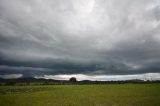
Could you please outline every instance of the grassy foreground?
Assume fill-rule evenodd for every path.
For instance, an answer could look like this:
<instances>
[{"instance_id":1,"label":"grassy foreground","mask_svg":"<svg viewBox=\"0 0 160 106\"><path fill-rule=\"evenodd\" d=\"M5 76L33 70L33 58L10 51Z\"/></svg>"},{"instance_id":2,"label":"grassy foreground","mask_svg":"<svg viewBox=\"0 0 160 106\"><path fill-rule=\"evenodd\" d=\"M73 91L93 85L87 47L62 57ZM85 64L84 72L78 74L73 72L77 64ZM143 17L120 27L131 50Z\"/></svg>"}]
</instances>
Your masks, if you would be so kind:
<instances>
[{"instance_id":1,"label":"grassy foreground","mask_svg":"<svg viewBox=\"0 0 160 106\"><path fill-rule=\"evenodd\" d=\"M105 85L60 85L40 86L0 86L0 106L160 106L160 84L111 84Z\"/></svg>"}]
</instances>

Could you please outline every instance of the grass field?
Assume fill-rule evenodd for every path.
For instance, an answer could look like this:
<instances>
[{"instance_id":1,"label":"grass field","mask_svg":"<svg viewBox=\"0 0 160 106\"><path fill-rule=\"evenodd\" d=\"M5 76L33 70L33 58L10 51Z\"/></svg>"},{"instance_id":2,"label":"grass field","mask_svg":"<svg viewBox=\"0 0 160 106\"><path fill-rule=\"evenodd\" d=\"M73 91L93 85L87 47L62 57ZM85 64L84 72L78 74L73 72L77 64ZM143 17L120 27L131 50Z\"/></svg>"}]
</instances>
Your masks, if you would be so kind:
<instances>
[{"instance_id":1,"label":"grass field","mask_svg":"<svg viewBox=\"0 0 160 106\"><path fill-rule=\"evenodd\" d=\"M160 106L160 84L111 84L105 85L59 85L39 86L0 86L0 106Z\"/></svg>"}]
</instances>

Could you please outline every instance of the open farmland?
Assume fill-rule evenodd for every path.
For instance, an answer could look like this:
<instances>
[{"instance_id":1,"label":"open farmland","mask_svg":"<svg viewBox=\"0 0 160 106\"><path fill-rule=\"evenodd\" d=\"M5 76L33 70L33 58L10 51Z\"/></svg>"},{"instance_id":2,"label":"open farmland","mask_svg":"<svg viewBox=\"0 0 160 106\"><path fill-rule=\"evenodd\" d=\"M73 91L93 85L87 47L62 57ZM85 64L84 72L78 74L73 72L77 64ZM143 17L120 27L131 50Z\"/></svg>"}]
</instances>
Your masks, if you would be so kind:
<instances>
[{"instance_id":1,"label":"open farmland","mask_svg":"<svg viewBox=\"0 0 160 106\"><path fill-rule=\"evenodd\" d=\"M160 106L160 84L111 84L105 85L58 85L38 86L1 86L0 89L0 106Z\"/></svg>"}]
</instances>

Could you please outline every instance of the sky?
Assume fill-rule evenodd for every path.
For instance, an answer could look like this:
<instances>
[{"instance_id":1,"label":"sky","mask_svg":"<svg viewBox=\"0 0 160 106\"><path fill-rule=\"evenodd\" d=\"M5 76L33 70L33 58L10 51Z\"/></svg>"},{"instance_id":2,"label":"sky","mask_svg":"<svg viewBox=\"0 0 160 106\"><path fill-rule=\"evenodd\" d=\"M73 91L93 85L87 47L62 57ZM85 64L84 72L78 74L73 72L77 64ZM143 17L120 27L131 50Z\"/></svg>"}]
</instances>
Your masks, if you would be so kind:
<instances>
[{"instance_id":1,"label":"sky","mask_svg":"<svg viewBox=\"0 0 160 106\"><path fill-rule=\"evenodd\" d=\"M160 79L160 0L0 0L0 78L7 78L31 77L40 78L46 78L65 79L72 76L76 76L80 79L103 80L111 80L112 78L118 79L139 78L140 75L142 79L147 75L151 76L156 79Z\"/></svg>"}]
</instances>

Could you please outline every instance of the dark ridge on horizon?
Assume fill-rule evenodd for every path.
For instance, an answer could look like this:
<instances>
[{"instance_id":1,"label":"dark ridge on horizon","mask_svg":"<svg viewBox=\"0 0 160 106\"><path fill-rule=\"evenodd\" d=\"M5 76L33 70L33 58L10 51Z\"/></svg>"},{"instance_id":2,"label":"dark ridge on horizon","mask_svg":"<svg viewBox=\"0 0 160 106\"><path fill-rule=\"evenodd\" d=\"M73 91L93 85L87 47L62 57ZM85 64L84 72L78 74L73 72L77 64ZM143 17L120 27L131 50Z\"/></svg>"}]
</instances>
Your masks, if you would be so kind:
<instances>
[{"instance_id":1,"label":"dark ridge on horizon","mask_svg":"<svg viewBox=\"0 0 160 106\"><path fill-rule=\"evenodd\" d=\"M138 79L125 80L109 81L93 81L89 80L75 81L73 82L69 80L60 80L48 79L44 79L28 78L24 78L10 79L6 79L0 78L0 85L22 85L20 86L27 85L58 85L73 84L120 84L131 83L135 84L133 83L160 83L160 80L146 80L146 81Z\"/></svg>"}]
</instances>

